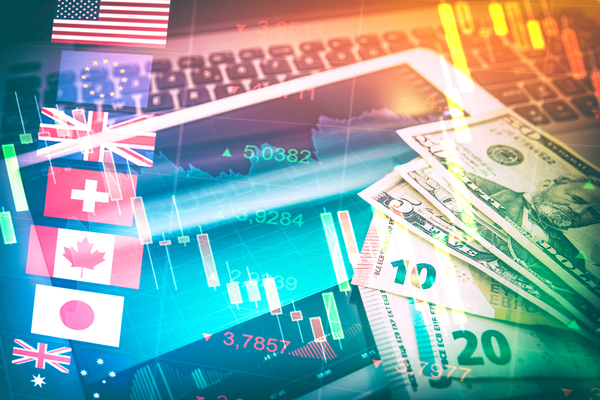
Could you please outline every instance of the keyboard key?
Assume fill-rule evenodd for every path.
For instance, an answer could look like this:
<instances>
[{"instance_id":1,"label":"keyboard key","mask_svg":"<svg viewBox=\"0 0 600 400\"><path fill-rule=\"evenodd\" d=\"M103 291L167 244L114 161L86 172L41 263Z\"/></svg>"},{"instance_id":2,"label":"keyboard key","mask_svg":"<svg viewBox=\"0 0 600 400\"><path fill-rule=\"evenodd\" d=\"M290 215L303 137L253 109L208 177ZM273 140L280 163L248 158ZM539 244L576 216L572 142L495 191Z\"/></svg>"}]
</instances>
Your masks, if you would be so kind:
<instances>
[{"instance_id":1,"label":"keyboard key","mask_svg":"<svg viewBox=\"0 0 600 400\"><path fill-rule=\"evenodd\" d=\"M33 62L28 62L16 63L10 64L7 69L8 74L21 74L35 72L41 69L41 63L37 61L31 61Z\"/></svg>"},{"instance_id":2,"label":"keyboard key","mask_svg":"<svg viewBox=\"0 0 600 400\"><path fill-rule=\"evenodd\" d=\"M524 118L535 125L548 124L550 121L541 111L536 105L529 105L531 106L526 106L515 108L515 111L519 114Z\"/></svg>"},{"instance_id":3,"label":"keyboard key","mask_svg":"<svg viewBox=\"0 0 600 400\"><path fill-rule=\"evenodd\" d=\"M150 82L149 78L145 76L139 77L126 77L126 81L121 80L120 84L123 89L123 93L129 94L134 93L143 93L147 92L150 86Z\"/></svg>"},{"instance_id":4,"label":"keyboard key","mask_svg":"<svg viewBox=\"0 0 600 400\"><path fill-rule=\"evenodd\" d=\"M600 110L597 98L594 96L587 96L585 97L577 98L571 100L572 104L586 117L595 117L593 110Z\"/></svg>"},{"instance_id":5,"label":"keyboard key","mask_svg":"<svg viewBox=\"0 0 600 400\"><path fill-rule=\"evenodd\" d=\"M227 67L227 71L229 78L233 80L240 79L249 78L253 78L257 76L257 73L254 67L251 63L241 63L243 64L231 65Z\"/></svg>"},{"instance_id":6,"label":"keyboard key","mask_svg":"<svg viewBox=\"0 0 600 400\"><path fill-rule=\"evenodd\" d=\"M579 117L565 102L561 100L562 101L551 102L553 103L547 103L543 105L544 110L556 121L564 121L576 119Z\"/></svg>"},{"instance_id":7,"label":"keyboard key","mask_svg":"<svg viewBox=\"0 0 600 400\"><path fill-rule=\"evenodd\" d=\"M404 42L409 42L408 37L406 33L402 31L396 31L394 32L390 32L384 33L383 37L386 41L391 43Z\"/></svg>"},{"instance_id":8,"label":"keyboard key","mask_svg":"<svg viewBox=\"0 0 600 400\"><path fill-rule=\"evenodd\" d=\"M563 79L554 80L553 83L563 94L568 95L572 95L586 92L574 79L570 78L565 78Z\"/></svg>"},{"instance_id":9,"label":"keyboard key","mask_svg":"<svg viewBox=\"0 0 600 400\"><path fill-rule=\"evenodd\" d=\"M232 52L222 52L218 53L213 53L209 55L209 59L212 64L227 63L231 63L235 61L234 56Z\"/></svg>"},{"instance_id":10,"label":"keyboard key","mask_svg":"<svg viewBox=\"0 0 600 400\"><path fill-rule=\"evenodd\" d=\"M172 66L171 61L168 59L159 59L157 60L152 60L154 61L150 64L149 62L146 66L146 70L149 72L154 71L167 71L171 70Z\"/></svg>"},{"instance_id":11,"label":"keyboard key","mask_svg":"<svg viewBox=\"0 0 600 400\"><path fill-rule=\"evenodd\" d=\"M204 69L197 70L192 73L192 79L195 84L207 84L211 83L220 82L223 80L220 70L217 68L202 68Z\"/></svg>"},{"instance_id":12,"label":"keyboard key","mask_svg":"<svg viewBox=\"0 0 600 400\"><path fill-rule=\"evenodd\" d=\"M37 112L37 108L36 101L39 103L40 96L38 92L17 92L18 98L18 103L14 92L12 93L6 93L4 97L3 108L5 111L12 112L18 112L19 106L22 112L27 109L31 109L31 113Z\"/></svg>"},{"instance_id":13,"label":"keyboard key","mask_svg":"<svg viewBox=\"0 0 600 400\"><path fill-rule=\"evenodd\" d=\"M350 38L336 38L328 41L328 45L333 49L340 49L350 47L352 47L352 42Z\"/></svg>"},{"instance_id":14,"label":"keyboard key","mask_svg":"<svg viewBox=\"0 0 600 400\"><path fill-rule=\"evenodd\" d=\"M129 77L134 76L138 76L140 72L140 68L138 64L121 64L116 67L113 68L113 75L116 76L127 76Z\"/></svg>"},{"instance_id":15,"label":"keyboard key","mask_svg":"<svg viewBox=\"0 0 600 400\"><path fill-rule=\"evenodd\" d=\"M52 106L58 103L62 103L66 102L69 103L77 101L77 89L73 86L68 86L64 85L59 89L56 87L48 89L44 93L44 100L43 104L46 106Z\"/></svg>"},{"instance_id":16,"label":"keyboard key","mask_svg":"<svg viewBox=\"0 0 600 400\"><path fill-rule=\"evenodd\" d=\"M447 44L446 41L438 39L439 38L433 37L431 38L425 38L419 39L419 43L422 47L426 47L438 52L446 53L450 52Z\"/></svg>"},{"instance_id":17,"label":"keyboard key","mask_svg":"<svg viewBox=\"0 0 600 400\"><path fill-rule=\"evenodd\" d=\"M358 37L357 36L356 41L360 46L371 47L379 47L381 44L379 37L376 35L363 35Z\"/></svg>"},{"instance_id":18,"label":"keyboard key","mask_svg":"<svg viewBox=\"0 0 600 400\"><path fill-rule=\"evenodd\" d=\"M72 84L76 79L74 71L66 71L62 72L57 72L49 74L46 79L47 85L52 86L58 86L59 81L63 84Z\"/></svg>"},{"instance_id":19,"label":"keyboard key","mask_svg":"<svg viewBox=\"0 0 600 400\"><path fill-rule=\"evenodd\" d=\"M490 93L499 100L506 105L511 105L521 103L528 102L529 100L522 90L517 87L510 87L506 88L491 90L490 89Z\"/></svg>"},{"instance_id":20,"label":"keyboard key","mask_svg":"<svg viewBox=\"0 0 600 400\"><path fill-rule=\"evenodd\" d=\"M261 88L268 87L273 85L279 83L275 78L267 78L265 79L253 79L251 82L250 86L250 90L257 90Z\"/></svg>"},{"instance_id":21,"label":"keyboard key","mask_svg":"<svg viewBox=\"0 0 600 400\"><path fill-rule=\"evenodd\" d=\"M323 69L324 65L321 59L318 55L314 54L309 54L311 55L306 55L300 58L296 58L294 61L298 70L303 71L308 70L319 69Z\"/></svg>"},{"instance_id":22,"label":"keyboard key","mask_svg":"<svg viewBox=\"0 0 600 400\"><path fill-rule=\"evenodd\" d=\"M325 48L323 42L319 41L311 41L307 42L303 42L299 44L299 47L302 52L307 53L311 53L320 51L325 50Z\"/></svg>"},{"instance_id":23,"label":"keyboard key","mask_svg":"<svg viewBox=\"0 0 600 400\"><path fill-rule=\"evenodd\" d=\"M209 102L211 101L210 95L206 89L202 87L198 88L190 89L184 89L179 93L179 97L180 103L182 107L188 107Z\"/></svg>"},{"instance_id":24,"label":"keyboard key","mask_svg":"<svg viewBox=\"0 0 600 400\"><path fill-rule=\"evenodd\" d=\"M232 96L236 94L242 93L246 91L243 85L239 84L235 85L224 85L215 87L215 94L218 100L219 99L220 99Z\"/></svg>"},{"instance_id":25,"label":"keyboard key","mask_svg":"<svg viewBox=\"0 0 600 400\"><path fill-rule=\"evenodd\" d=\"M261 48L255 48L253 49L244 49L239 51L239 57L244 60L249 60L259 58L263 58L266 56Z\"/></svg>"},{"instance_id":26,"label":"keyboard key","mask_svg":"<svg viewBox=\"0 0 600 400\"><path fill-rule=\"evenodd\" d=\"M564 45L559 37L549 40L548 47L548 48L552 54L563 56L566 54L564 49Z\"/></svg>"},{"instance_id":27,"label":"keyboard key","mask_svg":"<svg viewBox=\"0 0 600 400\"><path fill-rule=\"evenodd\" d=\"M357 61L354 56L349 49L339 49L327 54L327 58L332 66L336 67L339 66L351 64Z\"/></svg>"},{"instance_id":28,"label":"keyboard key","mask_svg":"<svg viewBox=\"0 0 600 400\"><path fill-rule=\"evenodd\" d=\"M550 75L563 74L567 72L556 62L552 60L548 60L550 61L545 61L536 63L535 66L546 75Z\"/></svg>"},{"instance_id":29,"label":"keyboard key","mask_svg":"<svg viewBox=\"0 0 600 400\"><path fill-rule=\"evenodd\" d=\"M382 47L362 47L358 50L360 55L363 60L366 60L382 56L386 54Z\"/></svg>"},{"instance_id":30,"label":"keyboard key","mask_svg":"<svg viewBox=\"0 0 600 400\"><path fill-rule=\"evenodd\" d=\"M114 91L114 87L112 81L99 81L95 82L90 82L88 88L82 88L82 95L84 102L88 103L92 103L95 101L110 98L110 93Z\"/></svg>"},{"instance_id":31,"label":"keyboard key","mask_svg":"<svg viewBox=\"0 0 600 400\"><path fill-rule=\"evenodd\" d=\"M6 79L5 83L5 87L6 91L28 91L37 89L41 84L41 79L37 76L32 75L28 76L15 78L10 78Z\"/></svg>"},{"instance_id":32,"label":"keyboard key","mask_svg":"<svg viewBox=\"0 0 600 400\"><path fill-rule=\"evenodd\" d=\"M481 63L478 58L476 58L474 54L470 53L465 53L465 57L467 62L468 67L476 67L481 66Z\"/></svg>"},{"instance_id":33,"label":"keyboard key","mask_svg":"<svg viewBox=\"0 0 600 400\"><path fill-rule=\"evenodd\" d=\"M483 86L498 84L503 83L520 81L535 78L536 74L527 66L523 64L520 64L515 66L483 71L481 70L471 72L472 76Z\"/></svg>"},{"instance_id":34,"label":"keyboard key","mask_svg":"<svg viewBox=\"0 0 600 400\"><path fill-rule=\"evenodd\" d=\"M412 43L408 42L394 42L390 44L390 51L393 53L402 51L410 49L415 47ZM469 64L471 66L475 66L470 64Z\"/></svg>"},{"instance_id":35,"label":"keyboard key","mask_svg":"<svg viewBox=\"0 0 600 400\"><path fill-rule=\"evenodd\" d=\"M289 64L286 60L282 60L270 59L271 60L266 60L261 63L261 67L265 75L269 75L287 73L291 72L291 68Z\"/></svg>"},{"instance_id":36,"label":"keyboard key","mask_svg":"<svg viewBox=\"0 0 600 400\"><path fill-rule=\"evenodd\" d=\"M422 28L416 28L411 30L412 35L419 39L423 38L436 36L436 31L434 28L430 27L426 27Z\"/></svg>"},{"instance_id":37,"label":"keyboard key","mask_svg":"<svg viewBox=\"0 0 600 400\"><path fill-rule=\"evenodd\" d=\"M184 68L196 68L194 67L200 68L204 66L204 58L201 56L187 56L179 58L178 62L178 66L183 69Z\"/></svg>"},{"instance_id":38,"label":"keyboard key","mask_svg":"<svg viewBox=\"0 0 600 400\"><path fill-rule=\"evenodd\" d=\"M2 134L13 133L17 133L15 132L23 133L23 124L26 131L31 131L39 128L39 115L36 111L36 113L26 113L22 114L22 119L18 113L8 113L3 115L2 122Z\"/></svg>"},{"instance_id":39,"label":"keyboard key","mask_svg":"<svg viewBox=\"0 0 600 400\"><path fill-rule=\"evenodd\" d=\"M276 46L271 46L269 49L269 53L273 56L282 56L294 54L294 50L292 46L290 45L280 45Z\"/></svg>"},{"instance_id":40,"label":"keyboard key","mask_svg":"<svg viewBox=\"0 0 600 400\"><path fill-rule=\"evenodd\" d=\"M105 81L108 76L108 69L101 67L93 67L88 70L81 70L80 75L80 79L88 81Z\"/></svg>"},{"instance_id":41,"label":"keyboard key","mask_svg":"<svg viewBox=\"0 0 600 400\"><path fill-rule=\"evenodd\" d=\"M159 94L154 94L149 96L148 106L146 111L151 112L161 111L166 110L172 109L174 107L172 99L170 93L163 93Z\"/></svg>"},{"instance_id":42,"label":"keyboard key","mask_svg":"<svg viewBox=\"0 0 600 400\"><path fill-rule=\"evenodd\" d=\"M492 48L492 54L486 49L479 50L479 55L489 64L500 63L514 61L519 60L519 56L511 50L507 48Z\"/></svg>"},{"instance_id":43,"label":"keyboard key","mask_svg":"<svg viewBox=\"0 0 600 400\"><path fill-rule=\"evenodd\" d=\"M547 84L540 82L532 83L524 86L525 88L535 100L542 100L556 97L557 96L555 92L549 88Z\"/></svg>"},{"instance_id":44,"label":"keyboard key","mask_svg":"<svg viewBox=\"0 0 600 400\"><path fill-rule=\"evenodd\" d=\"M174 88L181 87L185 86L186 82L185 76L183 72L172 72L168 73L159 73L157 80L157 85L159 89L169 89Z\"/></svg>"}]
</instances>

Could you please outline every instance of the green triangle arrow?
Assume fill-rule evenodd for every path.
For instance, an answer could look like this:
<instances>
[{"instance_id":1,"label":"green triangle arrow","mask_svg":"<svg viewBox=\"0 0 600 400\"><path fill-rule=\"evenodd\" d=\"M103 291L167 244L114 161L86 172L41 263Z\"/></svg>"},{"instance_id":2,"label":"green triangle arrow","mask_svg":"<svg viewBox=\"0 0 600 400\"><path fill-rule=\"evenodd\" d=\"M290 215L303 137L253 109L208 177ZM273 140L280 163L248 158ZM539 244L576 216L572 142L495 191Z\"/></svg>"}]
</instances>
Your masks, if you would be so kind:
<instances>
[{"instance_id":1,"label":"green triangle arrow","mask_svg":"<svg viewBox=\"0 0 600 400\"><path fill-rule=\"evenodd\" d=\"M596 189L594 185L593 185L591 181L588 181L583 187L583 189L588 189L592 190Z\"/></svg>"},{"instance_id":2,"label":"green triangle arrow","mask_svg":"<svg viewBox=\"0 0 600 400\"><path fill-rule=\"evenodd\" d=\"M568 326L569 328L574 329L580 329L580 328L576 321L574 319Z\"/></svg>"},{"instance_id":3,"label":"green triangle arrow","mask_svg":"<svg viewBox=\"0 0 600 400\"><path fill-rule=\"evenodd\" d=\"M585 259L583 260L587 259L584 253L580 251L576 256L575 258L581 259Z\"/></svg>"},{"instance_id":4,"label":"green triangle arrow","mask_svg":"<svg viewBox=\"0 0 600 400\"><path fill-rule=\"evenodd\" d=\"M224 157L232 157L232 156L228 148L227 148L222 155Z\"/></svg>"}]
</instances>

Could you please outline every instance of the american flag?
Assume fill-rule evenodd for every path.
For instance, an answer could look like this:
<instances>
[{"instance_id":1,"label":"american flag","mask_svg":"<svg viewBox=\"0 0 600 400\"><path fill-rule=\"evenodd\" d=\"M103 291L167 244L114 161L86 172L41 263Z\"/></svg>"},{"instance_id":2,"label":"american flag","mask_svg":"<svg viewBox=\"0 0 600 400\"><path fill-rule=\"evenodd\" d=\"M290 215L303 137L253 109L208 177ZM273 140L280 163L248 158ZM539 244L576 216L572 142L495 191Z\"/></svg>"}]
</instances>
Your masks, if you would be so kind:
<instances>
[{"instance_id":1,"label":"american flag","mask_svg":"<svg viewBox=\"0 0 600 400\"><path fill-rule=\"evenodd\" d=\"M37 349L20 339L13 339L21 347L13 347L13 355L21 357L12 361L13 364L21 364L33 361L35 361L36 368L45 369L46 363L64 373L69 373L68 369L61 365L62 364L70 365L71 357L63 355L61 354L72 351L70 347L64 347L49 351L47 351L48 345L44 343L38 343Z\"/></svg>"},{"instance_id":2,"label":"american flag","mask_svg":"<svg viewBox=\"0 0 600 400\"><path fill-rule=\"evenodd\" d=\"M52 42L121 46L150 47L163 48L166 44L166 40L170 6L170 0L57 0L56 12L52 32Z\"/></svg>"},{"instance_id":3,"label":"american flag","mask_svg":"<svg viewBox=\"0 0 600 400\"><path fill-rule=\"evenodd\" d=\"M41 123L38 136L38 141L58 142L37 150L37 155L45 158L52 159L81 152L85 161L103 162L104 158L104 151L108 150L115 154L136 165L147 167L151 167L153 163L151 159L142 154L138 150L154 151L156 134L152 132L139 132L115 133L114 130L125 127L136 122L153 118L152 116L144 115L130 119L108 127L108 112L89 111L87 121L83 109L72 110L73 117L60 110L49 108L42 108L42 115L51 118L55 123Z\"/></svg>"}]
</instances>

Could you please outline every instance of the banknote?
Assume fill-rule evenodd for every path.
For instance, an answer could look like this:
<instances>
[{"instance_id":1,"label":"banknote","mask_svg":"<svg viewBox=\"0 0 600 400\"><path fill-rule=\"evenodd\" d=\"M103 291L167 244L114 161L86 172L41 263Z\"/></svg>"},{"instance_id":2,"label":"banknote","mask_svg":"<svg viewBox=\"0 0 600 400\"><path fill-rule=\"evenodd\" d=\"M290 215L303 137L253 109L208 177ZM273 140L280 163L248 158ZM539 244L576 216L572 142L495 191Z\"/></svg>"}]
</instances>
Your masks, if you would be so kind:
<instances>
[{"instance_id":1,"label":"banknote","mask_svg":"<svg viewBox=\"0 0 600 400\"><path fill-rule=\"evenodd\" d=\"M374 215L358 261L354 266L354 274L352 284L383 290L392 293L425 301L430 301L442 306L490 318L520 323L564 327L572 322L572 318L558 311L560 307L553 298L542 292L536 297L525 292L526 299L463 260L453 256L407 230L404 226L376 210Z\"/></svg>"},{"instance_id":2,"label":"banknote","mask_svg":"<svg viewBox=\"0 0 600 400\"><path fill-rule=\"evenodd\" d=\"M533 297L542 298L542 293L549 294L545 299L556 299L553 303L549 300L551 307L564 314L561 306L583 323L594 330L597 329L597 324L586 315L558 293L551 290L546 286L537 286L519 272L514 270L457 226L451 223L448 218L401 177L398 172L394 171L358 194L374 207L400 223L413 233L435 245L451 255L466 262L482 271L529 300ZM579 328L577 322L571 322L570 327Z\"/></svg>"},{"instance_id":3,"label":"banknote","mask_svg":"<svg viewBox=\"0 0 600 400\"><path fill-rule=\"evenodd\" d=\"M470 135L461 134L459 139L451 127L441 123L423 125L416 129L399 130L398 134L431 165L434 169L472 204L504 229L510 236L516 256L528 264L530 255L537 259L600 310L600 170L582 158L567 146L551 136L526 122L515 114L505 111L467 120Z\"/></svg>"},{"instance_id":4,"label":"banknote","mask_svg":"<svg viewBox=\"0 0 600 400\"><path fill-rule=\"evenodd\" d=\"M484 214L475 208L428 164L420 158L403 165L396 167L396 171L412 186L448 218L451 222L465 231L508 266L524 276L550 295L558 294L565 300L561 303L575 308L592 321L600 321L600 312L576 291L559 278L548 268L528 253L526 257L519 258L512 246L512 242L508 233Z\"/></svg>"},{"instance_id":5,"label":"banknote","mask_svg":"<svg viewBox=\"0 0 600 400\"><path fill-rule=\"evenodd\" d=\"M542 393L558 393L564 396L561 388L589 386L596 382L600 367L600 351L571 331L548 327L522 326L459 313L429 303L379 290L361 287L360 291L371 328L382 359L382 366L395 399L503 399L513 397L516 386L522 398L539 398Z\"/></svg>"}]
</instances>

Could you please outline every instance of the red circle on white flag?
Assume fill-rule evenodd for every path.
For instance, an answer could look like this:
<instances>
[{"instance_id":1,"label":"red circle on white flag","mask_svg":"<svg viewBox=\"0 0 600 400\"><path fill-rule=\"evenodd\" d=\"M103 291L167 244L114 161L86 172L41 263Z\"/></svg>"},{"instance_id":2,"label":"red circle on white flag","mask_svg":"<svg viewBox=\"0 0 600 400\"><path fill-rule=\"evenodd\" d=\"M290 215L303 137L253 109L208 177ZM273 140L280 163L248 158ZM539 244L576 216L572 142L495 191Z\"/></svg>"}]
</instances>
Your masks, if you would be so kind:
<instances>
[{"instance_id":1,"label":"red circle on white flag","mask_svg":"<svg viewBox=\"0 0 600 400\"><path fill-rule=\"evenodd\" d=\"M74 330L82 330L87 328L92 325L95 316L92 308L85 302L76 300L72 300L63 305L60 310L60 318L64 325Z\"/></svg>"}]
</instances>

